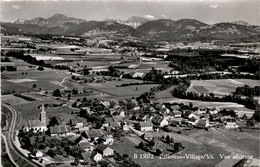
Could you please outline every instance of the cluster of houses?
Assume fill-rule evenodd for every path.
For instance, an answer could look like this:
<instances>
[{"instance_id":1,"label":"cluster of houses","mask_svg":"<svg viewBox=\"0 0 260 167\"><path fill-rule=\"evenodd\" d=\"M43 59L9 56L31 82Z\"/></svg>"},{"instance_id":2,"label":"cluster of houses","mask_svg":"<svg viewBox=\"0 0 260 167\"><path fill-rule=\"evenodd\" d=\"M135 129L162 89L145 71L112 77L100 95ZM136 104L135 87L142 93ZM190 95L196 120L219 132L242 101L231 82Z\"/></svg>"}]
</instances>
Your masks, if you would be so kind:
<instances>
[{"instance_id":1,"label":"cluster of houses","mask_svg":"<svg viewBox=\"0 0 260 167\"><path fill-rule=\"evenodd\" d=\"M186 130L188 126L192 128L210 129L212 127L238 128L236 123L236 119L230 116L223 116L218 108L206 108L208 107L200 108L196 111L188 110L183 110L177 105L153 104L143 104L141 107L135 99L130 100L124 100L114 104L111 108L111 101L99 101L99 105L102 105L105 111L109 111L109 115L102 112L100 118L104 118L105 121L99 129L93 128L91 124L87 123L85 119L79 117L73 118L66 122L57 116L51 118L55 125L53 126L47 126L47 117L44 109L44 105L42 105L42 109L39 120L28 120L23 129L25 131L42 132L46 132L51 136L57 136L68 137L73 142L86 151L82 155L81 162L88 162L92 160L97 162L103 159L103 157L114 155L114 151L110 146L114 144L114 139L110 132L114 130L120 129L124 132L138 131L144 133L150 131L157 131L166 129L171 132L180 132L183 126ZM131 103L135 106L132 109L128 110L124 107L129 103ZM83 107L82 109L86 110L89 114L93 114L94 112L90 110L90 107ZM144 138L152 138L152 136L146 136L145 134Z\"/></svg>"},{"instance_id":2,"label":"cluster of houses","mask_svg":"<svg viewBox=\"0 0 260 167\"><path fill-rule=\"evenodd\" d=\"M27 132L30 131L37 133L39 132L48 133L51 137L55 136L60 137L66 137L73 143L77 145L82 148L86 152L82 152L80 161L84 163L84 162L89 163L91 160L97 162L101 161L105 157L114 156L114 150L110 146L114 144L113 136L108 133L108 127L117 128L121 126L116 124L123 119L114 117L108 124L104 124L102 129L95 129L90 126L81 118L71 118L69 122L66 122L58 116L51 117L51 120L56 124L53 126L47 126L48 119L45 110L44 105L41 106L42 110L40 114L40 120L28 120L24 125L23 130ZM34 149L30 156L38 159L42 158L43 154L41 151L36 151ZM32 144L36 141L31 137L30 139Z\"/></svg>"}]
</instances>

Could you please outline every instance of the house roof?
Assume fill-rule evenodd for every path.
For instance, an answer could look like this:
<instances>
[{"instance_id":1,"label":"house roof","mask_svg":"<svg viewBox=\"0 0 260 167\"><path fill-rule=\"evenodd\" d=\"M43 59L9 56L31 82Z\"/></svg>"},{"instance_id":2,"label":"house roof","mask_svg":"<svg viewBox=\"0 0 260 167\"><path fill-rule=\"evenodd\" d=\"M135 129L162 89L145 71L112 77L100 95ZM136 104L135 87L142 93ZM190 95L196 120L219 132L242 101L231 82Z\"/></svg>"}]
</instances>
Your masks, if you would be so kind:
<instances>
[{"instance_id":1,"label":"house roof","mask_svg":"<svg viewBox=\"0 0 260 167\"><path fill-rule=\"evenodd\" d=\"M62 121L62 120L59 116L55 116L52 118L55 118L60 124Z\"/></svg>"},{"instance_id":2,"label":"house roof","mask_svg":"<svg viewBox=\"0 0 260 167\"><path fill-rule=\"evenodd\" d=\"M150 133L144 133L144 138L153 138L153 135Z\"/></svg>"},{"instance_id":3,"label":"house roof","mask_svg":"<svg viewBox=\"0 0 260 167\"><path fill-rule=\"evenodd\" d=\"M175 115L181 115L181 112L179 111L173 111L172 113Z\"/></svg>"},{"instance_id":4,"label":"house roof","mask_svg":"<svg viewBox=\"0 0 260 167\"><path fill-rule=\"evenodd\" d=\"M54 127L50 127L50 133L53 134L58 134L67 133L71 132L71 128L68 126L56 126Z\"/></svg>"},{"instance_id":5,"label":"house roof","mask_svg":"<svg viewBox=\"0 0 260 167\"><path fill-rule=\"evenodd\" d=\"M133 78L142 77L143 77L145 73L139 72L137 72L133 74Z\"/></svg>"},{"instance_id":6,"label":"house roof","mask_svg":"<svg viewBox=\"0 0 260 167\"><path fill-rule=\"evenodd\" d=\"M80 118L73 118L71 119L70 120L70 121L72 125L76 125L78 123L83 123L83 120Z\"/></svg>"},{"instance_id":7,"label":"house roof","mask_svg":"<svg viewBox=\"0 0 260 167\"><path fill-rule=\"evenodd\" d=\"M104 133L99 129L91 129L90 131L86 131L84 132L88 135L87 136L91 138L92 137L96 138L94 137L100 137L104 135Z\"/></svg>"},{"instance_id":8,"label":"house roof","mask_svg":"<svg viewBox=\"0 0 260 167\"><path fill-rule=\"evenodd\" d=\"M79 146L84 149L88 148L92 145L88 142L82 142L78 144L80 145Z\"/></svg>"},{"instance_id":9,"label":"house roof","mask_svg":"<svg viewBox=\"0 0 260 167\"><path fill-rule=\"evenodd\" d=\"M108 101L103 101L99 103L105 106L105 107L109 107L110 106L110 102Z\"/></svg>"},{"instance_id":10,"label":"house roof","mask_svg":"<svg viewBox=\"0 0 260 167\"><path fill-rule=\"evenodd\" d=\"M119 124L116 122L111 122L109 123L111 127L119 127Z\"/></svg>"},{"instance_id":11,"label":"house roof","mask_svg":"<svg viewBox=\"0 0 260 167\"><path fill-rule=\"evenodd\" d=\"M177 105L172 105L171 108L173 110L179 110L181 108Z\"/></svg>"},{"instance_id":12,"label":"house roof","mask_svg":"<svg viewBox=\"0 0 260 167\"><path fill-rule=\"evenodd\" d=\"M198 123L197 121L196 126L201 127L206 127L207 123L207 120L200 119L199 121L198 119Z\"/></svg>"},{"instance_id":13,"label":"house roof","mask_svg":"<svg viewBox=\"0 0 260 167\"><path fill-rule=\"evenodd\" d=\"M143 127L152 127L154 125L149 121L145 122L139 122L140 126Z\"/></svg>"},{"instance_id":14,"label":"house roof","mask_svg":"<svg viewBox=\"0 0 260 167\"><path fill-rule=\"evenodd\" d=\"M91 158L92 154L92 152L88 151L86 152L81 153L81 155L84 160L89 160L87 159Z\"/></svg>"},{"instance_id":15,"label":"house roof","mask_svg":"<svg viewBox=\"0 0 260 167\"><path fill-rule=\"evenodd\" d=\"M89 127L80 127L78 128L80 132L86 131L89 130Z\"/></svg>"},{"instance_id":16,"label":"house roof","mask_svg":"<svg viewBox=\"0 0 260 167\"><path fill-rule=\"evenodd\" d=\"M109 146L104 144L101 144L99 145L95 148L99 151L103 152L105 149L110 148Z\"/></svg>"},{"instance_id":17,"label":"house roof","mask_svg":"<svg viewBox=\"0 0 260 167\"><path fill-rule=\"evenodd\" d=\"M39 120L28 120L26 124L27 127L34 127L47 126Z\"/></svg>"},{"instance_id":18,"label":"house roof","mask_svg":"<svg viewBox=\"0 0 260 167\"><path fill-rule=\"evenodd\" d=\"M114 116L112 117L114 121L115 122L119 122L123 121L123 118L120 116Z\"/></svg>"},{"instance_id":19,"label":"house roof","mask_svg":"<svg viewBox=\"0 0 260 167\"><path fill-rule=\"evenodd\" d=\"M156 115L156 116L152 118L152 122L156 124L160 124L164 119L162 116L158 115Z\"/></svg>"}]
</instances>

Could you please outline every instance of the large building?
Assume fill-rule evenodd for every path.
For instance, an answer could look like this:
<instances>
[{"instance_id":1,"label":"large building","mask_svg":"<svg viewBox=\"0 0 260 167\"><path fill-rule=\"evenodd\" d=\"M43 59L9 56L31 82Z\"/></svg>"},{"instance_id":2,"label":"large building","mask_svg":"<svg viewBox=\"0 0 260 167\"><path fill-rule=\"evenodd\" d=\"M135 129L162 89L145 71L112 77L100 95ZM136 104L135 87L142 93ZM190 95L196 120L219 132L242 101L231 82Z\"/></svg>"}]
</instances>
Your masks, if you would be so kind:
<instances>
[{"instance_id":1,"label":"large building","mask_svg":"<svg viewBox=\"0 0 260 167\"><path fill-rule=\"evenodd\" d=\"M28 131L32 130L34 132L43 132L47 131L47 119L46 114L43 103L42 106L42 110L40 114L40 120L29 120L25 123L24 130L24 131Z\"/></svg>"}]
</instances>

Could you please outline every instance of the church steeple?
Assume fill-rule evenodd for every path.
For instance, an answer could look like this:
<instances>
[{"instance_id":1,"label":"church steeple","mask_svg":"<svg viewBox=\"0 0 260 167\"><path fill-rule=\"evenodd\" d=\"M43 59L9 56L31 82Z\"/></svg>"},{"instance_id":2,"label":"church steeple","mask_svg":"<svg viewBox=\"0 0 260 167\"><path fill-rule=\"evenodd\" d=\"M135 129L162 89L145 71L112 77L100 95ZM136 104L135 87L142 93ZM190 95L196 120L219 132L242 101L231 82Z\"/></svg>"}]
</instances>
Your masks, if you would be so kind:
<instances>
[{"instance_id":1,"label":"church steeple","mask_svg":"<svg viewBox=\"0 0 260 167\"><path fill-rule=\"evenodd\" d=\"M46 113L44 108L44 104L42 104L42 109L40 117L41 124L42 122L45 126L47 124L46 121L47 123L46 117Z\"/></svg>"}]
</instances>

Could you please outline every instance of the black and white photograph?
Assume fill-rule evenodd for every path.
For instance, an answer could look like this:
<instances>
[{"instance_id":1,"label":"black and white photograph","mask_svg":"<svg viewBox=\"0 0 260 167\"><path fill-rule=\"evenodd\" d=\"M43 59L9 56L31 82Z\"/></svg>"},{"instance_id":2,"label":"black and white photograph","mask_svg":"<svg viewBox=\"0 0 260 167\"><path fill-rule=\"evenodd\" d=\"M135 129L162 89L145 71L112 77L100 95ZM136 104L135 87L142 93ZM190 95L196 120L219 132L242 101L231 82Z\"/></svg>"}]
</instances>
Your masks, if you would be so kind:
<instances>
[{"instance_id":1,"label":"black and white photograph","mask_svg":"<svg viewBox=\"0 0 260 167\"><path fill-rule=\"evenodd\" d=\"M176 167L260 167L260 26L260 0L35 0L0 0L1 78L0 112L1 118L1 156L0 161L1 167Z\"/></svg>"}]
</instances>

